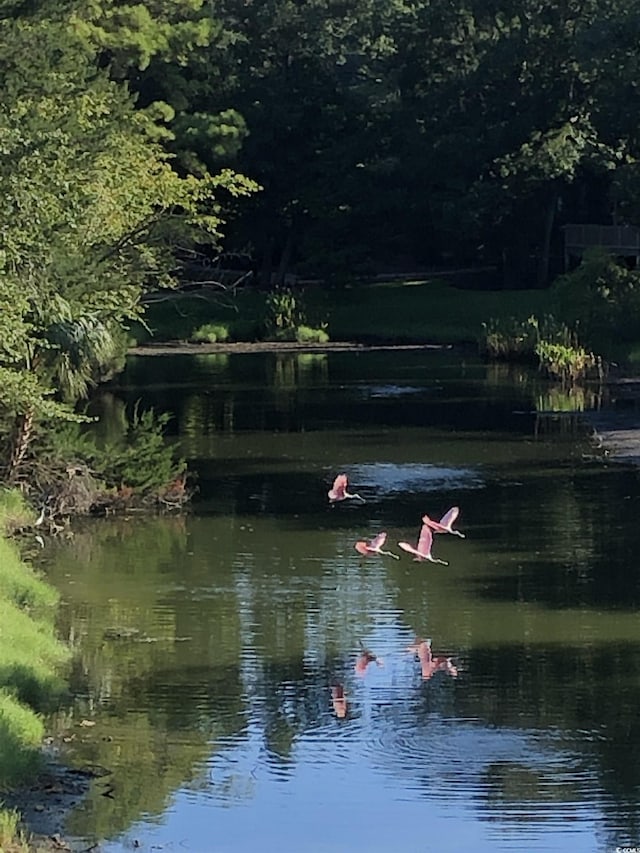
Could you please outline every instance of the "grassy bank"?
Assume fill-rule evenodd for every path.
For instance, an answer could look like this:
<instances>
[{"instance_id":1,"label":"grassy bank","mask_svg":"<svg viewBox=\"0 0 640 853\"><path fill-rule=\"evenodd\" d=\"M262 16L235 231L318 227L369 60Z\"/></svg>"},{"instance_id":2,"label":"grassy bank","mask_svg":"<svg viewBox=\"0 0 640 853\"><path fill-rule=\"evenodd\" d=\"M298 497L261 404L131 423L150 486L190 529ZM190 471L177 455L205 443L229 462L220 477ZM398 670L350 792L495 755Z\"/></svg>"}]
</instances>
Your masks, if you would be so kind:
<instances>
[{"instance_id":1,"label":"grassy bank","mask_svg":"<svg viewBox=\"0 0 640 853\"><path fill-rule=\"evenodd\" d=\"M1 491L0 496L0 792L33 778L41 766L41 747L44 731L41 714L60 693L63 685L58 673L68 656L67 648L55 638L54 619L57 595L21 557L17 545L6 536L15 527L27 525L33 518L16 492ZM0 808L0 851L16 851L29 849L18 831L19 815L13 810Z\"/></svg>"},{"instance_id":2,"label":"grassy bank","mask_svg":"<svg viewBox=\"0 0 640 853\"><path fill-rule=\"evenodd\" d=\"M414 281L394 281L337 288L316 285L305 289L303 299L309 326L325 323L331 340L348 340L364 342L423 343L458 343L475 342L482 331L482 323L492 318L506 318L513 315L523 316L542 311L548 294L539 290L508 291L462 290L440 280ZM264 329L265 315L265 295L251 288L238 293L235 301L207 298L201 294L183 294L150 303L147 309L146 321L152 334L140 326L133 330L137 342L177 340L189 340L197 329L208 323L221 323L229 327L230 340L249 341L260 339Z\"/></svg>"}]
</instances>

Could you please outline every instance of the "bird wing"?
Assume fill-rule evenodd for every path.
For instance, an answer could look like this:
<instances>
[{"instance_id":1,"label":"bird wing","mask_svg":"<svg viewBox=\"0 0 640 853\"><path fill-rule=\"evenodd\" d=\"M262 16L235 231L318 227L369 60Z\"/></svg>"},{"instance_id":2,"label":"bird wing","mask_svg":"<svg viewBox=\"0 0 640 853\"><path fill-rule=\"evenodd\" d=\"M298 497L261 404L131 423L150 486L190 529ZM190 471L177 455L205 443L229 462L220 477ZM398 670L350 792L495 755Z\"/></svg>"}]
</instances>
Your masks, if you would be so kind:
<instances>
[{"instance_id":1,"label":"bird wing","mask_svg":"<svg viewBox=\"0 0 640 853\"><path fill-rule=\"evenodd\" d=\"M335 479L332 487L328 494L331 499L336 499L344 496L347 486L347 476L344 474L338 474Z\"/></svg>"},{"instance_id":2,"label":"bird wing","mask_svg":"<svg viewBox=\"0 0 640 853\"><path fill-rule=\"evenodd\" d=\"M380 532L367 544L371 550L379 550L384 544L386 540L387 536L387 532Z\"/></svg>"},{"instance_id":3,"label":"bird wing","mask_svg":"<svg viewBox=\"0 0 640 853\"><path fill-rule=\"evenodd\" d=\"M438 522L432 519L426 514L422 517L423 524L427 525L437 532L448 532L441 522Z\"/></svg>"},{"instance_id":4,"label":"bird wing","mask_svg":"<svg viewBox=\"0 0 640 853\"><path fill-rule=\"evenodd\" d=\"M457 518L459 514L459 507L455 506L450 508L440 520L440 524L444 527L450 527L454 523Z\"/></svg>"},{"instance_id":5,"label":"bird wing","mask_svg":"<svg viewBox=\"0 0 640 853\"><path fill-rule=\"evenodd\" d=\"M431 529L427 523L422 526L418 543L418 551L425 555L430 554L433 540L433 535Z\"/></svg>"},{"instance_id":6,"label":"bird wing","mask_svg":"<svg viewBox=\"0 0 640 853\"><path fill-rule=\"evenodd\" d=\"M406 542L398 542L398 546L408 553L411 553L420 558L424 560L424 555L419 552L415 547Z\"/></svg>"},{"instance_id":7,"label":"bird wing","mask_svg":"<svg viewBox=\"0 0 640 853\"><path fill-rule=\"evenodd\" d=\"M363 541L359 541L355 543L354 547L360 554L364 556L368 556L371 550L369 544Z\"/></svg>"}]
</instances>

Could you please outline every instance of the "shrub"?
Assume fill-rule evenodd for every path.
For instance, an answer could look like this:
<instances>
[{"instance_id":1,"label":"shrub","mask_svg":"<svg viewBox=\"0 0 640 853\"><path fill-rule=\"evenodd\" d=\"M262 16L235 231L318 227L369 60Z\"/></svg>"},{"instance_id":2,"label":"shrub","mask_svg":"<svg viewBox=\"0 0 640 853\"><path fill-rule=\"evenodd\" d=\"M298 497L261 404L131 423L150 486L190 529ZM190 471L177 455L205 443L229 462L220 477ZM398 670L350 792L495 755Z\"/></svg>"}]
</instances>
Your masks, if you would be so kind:
<instances>
[{"instance_id":1,"label":"shrub","mask_svg":"<svg viewBox=\"0 0 640 853\"><path fill-rule=\"evenodd\" d=\"M285 287L278 287L267 295L265 304L266 312L265 324L268 336L277 339L282 339L281 335L294 329L305 320L305 314L302 304L303 298L301 294L295 294L291 288ZM294 336L291 340L296 340Z\"/></svg>"},{"instance_id":2,"label":"shrub","mask_svg":"<svg viewBox=\"0 0 640 853\"><path fill-rule=\"evenodd\" d=\"M579 343L577 333L565 323L557 320L552 314L546 314L539 319L533 315L523 321L516 318L510 318L505 321L491 320L483 325L485 334L480 340L480 348L489 358L516 361L532 361L549 376L567 382L574 382L596 372L600 377L603 370L602 360L586 349Z\"/></svg>"},{"instance_id":3,"label":"shrub","mask_svg":"<svg viewBox=\"0 0 640 853\"><path fill-rule=\"evenodd\" d=\"M480 351L493 359L520 360L528 360L532 358L538 338L539 326L537 319L532 315L524 321L513 317L504 319L491 318L488 322L482 324L483 332L479 341Z\"/></svg>"},{"instance_id":4,"label":"shrub","mask_svg":"<svg viewBox=\"0 0 640 853\"><path fill-rule=\"evenodd\" d=\"M130 487L142 495L164 488L185 472L186 463L178 457L175 446L167 442L165 438L166 427L172 416L166 413L156 414L152 408L141 412L137 403L133 409L126 434L121 442L108 443L103 449L94 448L93 465L100 470L101 474L108 486L117 487Z\"/></svg>"},{"instance_id":5,"label":"shrub","mask_svg":"<svg viewBox=\"0 0 640 853\"><path fill-rule=\"evenodd\" d=\"M224 343L230 338L229 329L226 325L220 324L209 323L201 326L192 333L191 338L192 342L217 343Z\"/></svg>"},{"instance_id":6,"label":"shrub","mask_svg":"<svg viewBox=\"0 0 640 853\"><path fill-rule=\"evenodd\" d=\"M296 340L300 343L327 343L329 340L329 336L324 328L314 328L304 325L299 325L296 330Z\"/></svg>"},{"instance_id":7,"label":"shrub","mask_svg":"<svg viewBox=\"0 0 640 853\"><path fill-rule=\"evenodd\" d=\"M567 324L579 329L581 339L590 347L601 349L617 339L631 340L640 336L640 274L618 264L614 258L602 249L593 249L586 253L579 268L557 279L552 288L551 294L556 306L556 312Z\"/></svg>"},{"instance_id":8,"label":"shrub","mask_svg":"<svg viewBox=\"0 0 640 853\"><path fill-rule=\"evenodd\" d=\"M557 378L564 382L573 382L587 377L590 373L600 370L601 361L592 353L577 345L573 346L541 340L536 347L536 355L538 356L540 369L553 378Z\"/></svg>"}]
</instances>

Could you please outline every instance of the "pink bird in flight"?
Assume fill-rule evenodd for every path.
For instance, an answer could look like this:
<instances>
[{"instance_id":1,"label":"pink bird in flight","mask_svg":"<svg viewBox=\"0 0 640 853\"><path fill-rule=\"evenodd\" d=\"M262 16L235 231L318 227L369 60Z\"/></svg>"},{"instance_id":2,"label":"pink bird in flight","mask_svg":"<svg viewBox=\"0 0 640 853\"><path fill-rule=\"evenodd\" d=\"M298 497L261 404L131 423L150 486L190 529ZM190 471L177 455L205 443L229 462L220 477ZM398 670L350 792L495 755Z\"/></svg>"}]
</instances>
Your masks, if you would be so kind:
<instances>
[{"instance_id":1,"label":"pink bird in flight","mask_svg":"<svg viewBox=\"0 0 640 853\"><path fill-rule=\"evenodd\" d=\"M346 474L339 474L335 479L332 487L328 492L328 496L330 503L333 503L348 499L356 498L363 502L367 501L358 494L352 494L347 491L348 482Z\"/></svg>"},{"instance_id":2,"label":"pink bird in flight","mask_svg":"<svg viewBox=\"0 0 640 853\"><path fill-rule=\"evenodd\" d=\"M460 511L458 506L453 506L442 517L439 522L432 519L426 514L423 517L423 523L426 524L437 533L449 533L465 539L465 534L458 530L453 528L454 523L458 517Z\"/></svg>"},{"instance_id":3,"label":"pink bird in flight","mask_svg":"<svg viewBox=\"0 0 640 853\"><path fill-rule=\"evenodd\" d=\"M389 551L381 550L386 540L387 536L387 532L381 532L372 539L368 541L359 541L355 543L354 548L363 556L368 556L373 554L386 555L390 556L397 560L399 559L399 556Z\"/></svg>"},{"instance_id":4,"label":"pink bird in flight","mask_svg":"<svg viewBox=\"0 0 640 853\"><path fill-rule=\"evenodd\" d=\"M433 540L433 534L430 526L425 522L422 526L417 546L417 548L406 542L399 542L398 545L405 551L414 555L414 559L420 561L428 561L448 566L448 562L436 558L432 555L431 551Z\"/></svg>"}]
</instances>

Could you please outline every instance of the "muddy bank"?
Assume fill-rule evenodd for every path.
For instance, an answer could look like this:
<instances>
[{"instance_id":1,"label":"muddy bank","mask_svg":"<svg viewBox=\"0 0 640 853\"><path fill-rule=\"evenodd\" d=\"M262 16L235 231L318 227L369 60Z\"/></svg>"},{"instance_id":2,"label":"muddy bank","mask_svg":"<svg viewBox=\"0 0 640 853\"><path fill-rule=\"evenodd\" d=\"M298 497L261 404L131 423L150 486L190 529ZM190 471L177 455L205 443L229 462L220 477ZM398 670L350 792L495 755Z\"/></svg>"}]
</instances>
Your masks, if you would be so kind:
<instances>
[{"instance_id":1,"label":"muddy bank","mask_svg":"<svg viewBox=\"0 0 640 853\"><path fill-rule=\"evenodd\" d=\"M47 756L43 769L37 778L25 786L2 794L3 806L17 810L21 816L21 825L32 853L48 853L64 851L79 853L90 850L94 853L100 853L100 846L89 841L85 838L75 838L65 834L65 821L71 810L80 804L87 794L92 781L109 773L99 768L82 768L76 769L64 766L53 756Z\"/></svg>"},{"instance_id":2,"label":"muddy bank","mask_svg":"<svg viewBox=\"0 0 640 853\"><path fill-rule=\"evenodd\" d=\"M242 342L209 344L176 341L172 342L150 343L130 348L128 352L132 355L181 355L221 353L252 353L271 352L294 353L361 352L392 350L402 351L415 350L434 350L451 349L453 345L435 344L364 344L353 342L304 343L290 342Z\"/></svg>"}]
</instances>

